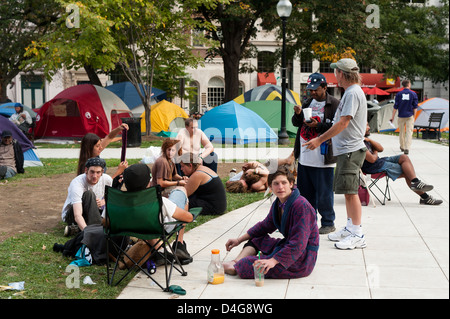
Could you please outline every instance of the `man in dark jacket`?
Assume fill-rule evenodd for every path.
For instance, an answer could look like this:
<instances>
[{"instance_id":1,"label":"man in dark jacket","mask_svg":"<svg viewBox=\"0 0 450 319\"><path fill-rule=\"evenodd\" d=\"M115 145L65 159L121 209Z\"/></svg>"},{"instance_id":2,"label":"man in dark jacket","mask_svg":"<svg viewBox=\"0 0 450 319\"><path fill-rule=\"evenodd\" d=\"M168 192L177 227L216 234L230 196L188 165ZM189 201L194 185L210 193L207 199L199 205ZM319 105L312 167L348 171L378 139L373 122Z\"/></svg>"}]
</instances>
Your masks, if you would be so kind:
<instances>
[{"instance_id":1,"label":"man in dark jacket","mask_svg":"<svg viewBox=\"0 0 450 319\"><path fill-rule=\"evenodd\" d=\"M11 131L8 130L4 130L1 135L0 154L0 180L12 177L18 173L24 173L24 158L22 149L19 142L13 139Z\"/></svg>"},{"instance_id":2,"label":"man in dark jacket","mask_svg":"<svg viewBox=\"0 0 450 319\"><path fill-rule=\"evenodd\" d=\"M299 159L297 183L300 192L321 215L321 226L319 230L319 234L326 234L335 231L334 221L335 217L334 207L333 181L335 162L330 158L332 147L326 141L323 147L314 150L310 150L305 147L301 147L302 144L317 136L322 134L331 127L333 118L339 103L337 99L327 93L327 84L326 79L321 73L312 73L308 79L308 84L306 89L310 91L311 96L302 106L294 106L295 113L292 118L292 124L298 128L294 149L294 156ZM305 119L306 108L311 110L311 116Z\"/></svg>"}]
</instances>

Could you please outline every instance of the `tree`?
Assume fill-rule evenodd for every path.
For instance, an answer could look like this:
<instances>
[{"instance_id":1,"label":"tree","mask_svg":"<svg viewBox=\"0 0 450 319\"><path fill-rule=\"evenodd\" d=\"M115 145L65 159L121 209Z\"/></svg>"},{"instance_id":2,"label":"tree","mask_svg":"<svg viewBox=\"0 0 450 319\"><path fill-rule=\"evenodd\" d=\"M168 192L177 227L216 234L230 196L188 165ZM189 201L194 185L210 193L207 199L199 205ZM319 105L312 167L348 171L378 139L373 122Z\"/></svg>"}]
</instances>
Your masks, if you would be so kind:
<instances>
[{"instance_id":1,"label":"tree","mask_svg":"<svg viewBox=\"0 0 450 319\"><path fill-rule=\"evenodd\" d=\"M251 39L256 37L257 31L257 21L267 14L270 11L276 11L276 0L249 0L245 1L232 1L218 4L215 9L209 8L205 6L200 6L198 12L202 19L217 27L211 30L207 30L206 36L219 42L219 46L210 50L209 56L221 56L224 64L225 90L224 102L228 102L236 97L239 91L239 79L240 61L249 53L251 48L250 43Z\"/></svg>"},{"instance_id":2,"label":"tree","mask_svg":"<svg viewBox=\"0 0 450 319\"><path fill-rule=\"evenodd\" d=\"M53 31L53 24L57 18L58 10L55 10L55 5L53 1L45 0L1 0L0 9L0 102L7 100L7 86L21 72L21 65L29 65L31 58L23 55L27 47L44 35Z\"/></svg>"},{"instance_id":3,"label":"tree","mask_svg":"<svg viewBox=\"0 0 450 319\"><path fill-rule=\"evenodd\" d=\"M165 0L161 1L151 0L81 0L74 3L79 14L80 24L79 28L72 28L64 27L67 22L67 15L61 17L58 23L60 27L55 33L45 37L30 47L27 54L35 57L35 67L41 67L50 78L61 67L72 68L84 67L88 70L107 72L119 66L128 79L135 87L142 100L146 113L146 120L147 135L151 132L150 109L151 93L155 70L165 70L168 79L167 84L180 83L176 76L185 76L184 70L187 66L196 67L202 62L202 58L194 54L190 47L191 35L190 30L200 27L209 28L205 24L194 19L191 8L196 6L200 2L213 7L217 0L198 1L194 0L185 1L185 5L175 1ZM57 0L63 8L71 4L64 0ZM198 39L212 46L213 42L203 39Z\"/></svg>"}]
</instances>

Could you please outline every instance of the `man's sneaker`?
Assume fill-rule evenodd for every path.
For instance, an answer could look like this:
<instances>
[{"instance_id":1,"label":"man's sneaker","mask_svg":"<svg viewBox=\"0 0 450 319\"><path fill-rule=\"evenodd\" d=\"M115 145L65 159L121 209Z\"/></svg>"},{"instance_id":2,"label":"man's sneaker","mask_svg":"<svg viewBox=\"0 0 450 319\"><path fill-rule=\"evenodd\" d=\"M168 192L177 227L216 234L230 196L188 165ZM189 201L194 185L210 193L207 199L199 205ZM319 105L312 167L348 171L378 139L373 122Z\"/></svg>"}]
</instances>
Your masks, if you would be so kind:
<instances>
[{"instance_id":1,"label":"man's sneaker","mask_svg":"<svg viewBox=\"0 0 450 319\"><path fill-rule=\"evenodd\" d=\"M439 205L443 203L443 201L442 200L433 198L430 194L427 199L420 199L420 204L431 205Z\"/></svg>"},{"instance_id":2,"label":"man's sneaker","mask_svg":"<svg viewBox=\"0 0 450 319\"><path fill-rule=\"evenodd\" d=\"M409 155L409 150L406 149L403 151L405 155Z\"/></svg>"},{"instance_id":3,"label":"man's sneaker","mask_svg":"<svg viewBox=\"0 0 450 319\"><path fill-rule=\"evenodd\" d=\"M329 234L328 237L329 240L332 241L338 242L351 235L351 232L345 227L340 230L336 232Z\"/></svg>"},{"instance_id":4,"label":"man's sneaker","mask_svg":"<svg viewBox=\"0 0 450 319\"><path fill-rule=\"evenodd\" d=\"M73 224L65 227L64 234L65 237L71 236L76 234L80 232L78 225Z\"/></svg>"},{"instance_id":5,"label":"man's sneaker","mask_svg":"<svg viewBox=\"0 0 450 319\"><path fill-rule=\"evenodd\" d=\"M411 182L411 184L410 189L414 191L418 191L425 192L431 191L434 187L431 185L426 184L420 180L416 182Z\"/></svg>"},{"instance_id":6,"label":"man's sneaker","mask_svg":"<svg viewBox=\"0 0 450 319\"><path fill-rule=\"evenodd\" d=\"M335 243L335 247L339 249L346 250L351 250L357 248L365 248L367 245L363 234L360 238L360 236L353 234L351 234L351 235L338 242Z\"/></svg>"},{"instance_id":7,"label":"man's sneaker","mask_svg":"<svg viewBox=\"0 0 450 319\"><path fill-rule=\"evenodd\" d=\"M193 261L193 259L190 255L187 250L187 246L185 242L182 243L178 241L175 241L172 246L172 247L174 251L176 247L176 255L180 261L181 264L184 265L188 264Z\"/></svg>"},{"instance_id":8,"label":"man's sneaker","mask_svg":"<svg viewBox=\"0 0 450 319\"><path fill-rule=\"evenodd\" d=\"M336 230L335 226L321 226L319 229L319 234L328 234L335 231Z\"/></svg>"}]
</instances>

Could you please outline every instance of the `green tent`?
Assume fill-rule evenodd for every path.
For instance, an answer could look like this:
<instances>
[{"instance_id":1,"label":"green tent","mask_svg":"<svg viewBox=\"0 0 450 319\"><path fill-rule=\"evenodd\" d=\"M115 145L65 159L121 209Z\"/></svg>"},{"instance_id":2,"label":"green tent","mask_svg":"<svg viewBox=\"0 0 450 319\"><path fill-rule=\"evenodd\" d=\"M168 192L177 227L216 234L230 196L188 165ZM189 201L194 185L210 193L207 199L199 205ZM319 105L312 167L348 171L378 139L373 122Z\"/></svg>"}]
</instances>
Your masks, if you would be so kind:
<instances>
[{"instance_id":1,"label":"green tent","mask_svg":"<svg viewBox=\"0 0 450 319\"><path fill-rule=\"evenodd\" d=\"M281 123L281 100L261 100L259 101L250 101L241 104L250 109L259 115L263 119L267 122L269 126L277 132L276 130L280 131ZM286 126L287 134L291 137L295 137L297 132L297 127L293 126L291 118L294 114L294 104L286 102Z\"/></svg>"}]
</instances>

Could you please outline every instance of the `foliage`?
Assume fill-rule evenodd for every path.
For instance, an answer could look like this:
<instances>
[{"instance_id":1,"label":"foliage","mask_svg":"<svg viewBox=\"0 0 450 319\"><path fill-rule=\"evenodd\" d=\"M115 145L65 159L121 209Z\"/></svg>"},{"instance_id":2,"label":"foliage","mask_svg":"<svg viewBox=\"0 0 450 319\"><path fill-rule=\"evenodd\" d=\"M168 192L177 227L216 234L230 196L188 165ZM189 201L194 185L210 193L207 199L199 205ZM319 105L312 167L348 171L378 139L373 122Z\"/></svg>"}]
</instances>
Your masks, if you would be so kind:
<instances>
[{"instance_id":1,"label":"foliage","mask_svg":"<svg viewBox=\"0 0 450 319\"><path fill-rule=\"evenodd\" d=\"M55 8L54 0L0 0L0 102L6 100L6 90L7 86L20 72L21 65L30 65L30 58L24 55L26 49L33 41L37 41L43 36L52 32L52 24L56 19L58 12Z\"/></svg>"}]
</instances>

